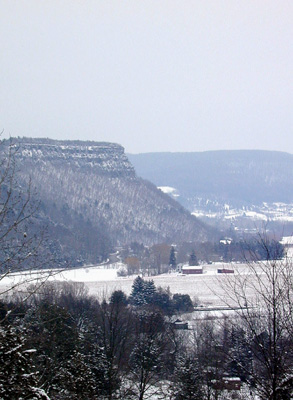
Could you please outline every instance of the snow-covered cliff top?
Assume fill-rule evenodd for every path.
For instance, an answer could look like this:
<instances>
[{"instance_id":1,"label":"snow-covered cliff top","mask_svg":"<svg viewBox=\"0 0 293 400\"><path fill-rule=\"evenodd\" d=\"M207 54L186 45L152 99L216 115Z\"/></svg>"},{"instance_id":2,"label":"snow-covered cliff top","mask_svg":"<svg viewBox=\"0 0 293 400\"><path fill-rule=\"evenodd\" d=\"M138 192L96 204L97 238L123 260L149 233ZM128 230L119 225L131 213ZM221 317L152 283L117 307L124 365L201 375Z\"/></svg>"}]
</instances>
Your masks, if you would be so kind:
<instances>
[{"instance_id":1,"label":"snow-covered cliff top","mask_svg":"<svg viewBox=\"0 0 293 400\"><path fill-rule=\"evenodd\" d=\"M94 168L98 170L102 173L108 173L116 175L124 175L135 176L134 169L124 152L124 148L119 144L103 142L79 141L63 141L48 139L18 138L12 140L14 146L19 148L17 153L19 158L23 161L29 162L30 160L43 164L47 162L51 162L64 163L64 167L69 166L83 168Z\"/></svg>"}]
</instances>

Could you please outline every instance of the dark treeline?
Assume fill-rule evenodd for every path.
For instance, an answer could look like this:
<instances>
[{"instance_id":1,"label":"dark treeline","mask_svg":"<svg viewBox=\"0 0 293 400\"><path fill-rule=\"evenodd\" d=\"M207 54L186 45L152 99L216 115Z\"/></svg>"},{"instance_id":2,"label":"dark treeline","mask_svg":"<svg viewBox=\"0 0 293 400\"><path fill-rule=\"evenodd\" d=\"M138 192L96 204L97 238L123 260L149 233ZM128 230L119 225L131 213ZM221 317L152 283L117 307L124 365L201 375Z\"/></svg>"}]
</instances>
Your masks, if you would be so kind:
<instances>
[{"instance_id":1,"label":"dark treeline","mask_svg":"<svg viewBox=\"0 0 293 400\"><path fill-rule=\"evenodd\" d=\"M126 265L126 271L119 271L119 275L127 275L140 274L151 276L176 270L178 264L183 264L196 265L221 261L226 262L237 261L246 263L251 261L270 260L278 260L283 258L285 254L285 250L283 245L273 238L268 238L264 244L258 236L249 237L245 240L237 240L237 238L226 238L218 242L184 242L171 245L164 243L154 245L150 247L146 247L141 243L133 242L129 245L119 250L120 257Z\"/></svg>"},{"instance_id":2,"label":"dark treeline","mask_svg":"<svg viewBox=\"0 0 293 400\"><path fill-rule=\"evenodd\" d=\"M212 319L199 322L193 330L177 330L174 323L179 313L193 310L189 295L172 294L167 290L155 287L152 281L136 278L129 298L120 290L113 292L109 299L100 301L88 295L84 285L73 283L47 283L37 293L32 286L30 300L23 303L21 296L12 300L2 301L0 305L0 398L5 400L28 399L81 399L86 400L91 399L140 399L154 398L179 400L192 399L248 399L256 384L257 377L264 374L260 360L254 357L255 342L248 335L240 321L234 325L223 319L221 324ZM247 391L225 391L224 377L239 377ZM290 400L287 382L277 399ZM282 344L288 349L293 342Z\"/></svg>"}]
</instances>

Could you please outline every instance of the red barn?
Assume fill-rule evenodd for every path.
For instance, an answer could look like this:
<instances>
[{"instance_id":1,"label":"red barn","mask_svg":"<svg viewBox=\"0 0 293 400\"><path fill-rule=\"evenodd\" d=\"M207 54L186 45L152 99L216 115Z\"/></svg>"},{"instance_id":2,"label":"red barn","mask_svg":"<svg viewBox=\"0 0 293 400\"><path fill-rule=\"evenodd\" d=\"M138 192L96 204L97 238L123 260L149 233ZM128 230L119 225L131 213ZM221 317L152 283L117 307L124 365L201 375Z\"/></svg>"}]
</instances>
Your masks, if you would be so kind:
<instances>
[{"instance_id":1,"label":"red barn","mask_svg":"<svg viewBox=\"0 0 293 400\"><path fill-rule=\"evenodd\" d=\"M216 271L220 274L221 273L225 274L230 273L232 273L233 275L234 271L235 270L231 269L221 268L223 269L219 269Z\"/></svg>"},{"instance_id":2,"label":"red barn","mask_svg":"<svg viewBox=\"0 0 293 400\"><path fill-rule=\"evenodd\" d=\"M199 266L189 266L185 265L183 266L182 267L182 273L185 274L202 274L203 272L203 268Z\"/></svg>"}]
</instances>

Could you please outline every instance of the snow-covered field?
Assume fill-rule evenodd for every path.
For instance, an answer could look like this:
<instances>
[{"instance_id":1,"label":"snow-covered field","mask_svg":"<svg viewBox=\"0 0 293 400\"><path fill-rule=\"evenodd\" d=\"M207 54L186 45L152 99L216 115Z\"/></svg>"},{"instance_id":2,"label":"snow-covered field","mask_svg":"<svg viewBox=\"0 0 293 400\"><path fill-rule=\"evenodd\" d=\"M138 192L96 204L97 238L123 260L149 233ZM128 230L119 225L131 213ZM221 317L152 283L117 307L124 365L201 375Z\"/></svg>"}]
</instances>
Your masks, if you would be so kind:
<instances>
[{"instance_id":1,"label":"snow-covered field","mask_svg":"<svg viewBox=\"0 0 293 400\"><path fill-rule=\"evenodd\" d=\"M51 281L63 281L84 282L88 289L90 294L102 298L108 298L114 290L122 290L128 295L130 294L132 285L136 275L128 277L118 277L117 274L119 264L102 266L88 266L81 268L62 271L49 272L47 271L36 271L25 274L12 274L4 278L0 279L0 294L5 292L6 289L15 287L17 290L25 285L41 280L48 279ZM227 264L217 263L211 264L203 265L203 274L195 275L187 275L176 273L172 273L149 277L143 277L146 279L153 279L156 286L170 289L171 293L189 294L192 299L196 299L204 306L220 306L225 304L225 293L223 287L223 282L228 279L234 279L239 274L245 274L249 273L247 265L238 263L231 263ZM293 260L293 237L284 237L282 242L287 248L287 255L289 260ZM218 274L217 270L221 268L233 269L235 274ZM247 295L253 296L252 292Z\"/></svg>"},{"instance_id":2,"label":"snow-covered field","mask_svg":"<svg viewBox=\"0 0 293 400\"><path fill-rule=\"evenodd\" d=\"M243 264L219 264L205 265L203 267L204 274L200 275L184 275L176 273L165 274L157 276L145 277L145 279L153 279L156 286L160 286L164 288L169 287L171 293L189 294L193 300L196 296L202 305L220 305L225 303L220 298L225 295L220 283L225 279L230 279L235 275L221 274L217 274L217 269L225 267L234 269L235 273L246 273L247 267ZM92 266L58 272L54 272L49 278L50 281L63 281L84 282L89 290L89 294L101 298L110 296L114 290L123 290L126 294L130 294L132 285L136 275L128 277L117 277L117 268L107 267L109 268L94 267ZM27 274L17 274L8 276L0 281L0 293L3 293L4 289L12 286L20 287L25 284L46 278L48 273L49 272L34 272Z\"/></svg>"}]
</instances>

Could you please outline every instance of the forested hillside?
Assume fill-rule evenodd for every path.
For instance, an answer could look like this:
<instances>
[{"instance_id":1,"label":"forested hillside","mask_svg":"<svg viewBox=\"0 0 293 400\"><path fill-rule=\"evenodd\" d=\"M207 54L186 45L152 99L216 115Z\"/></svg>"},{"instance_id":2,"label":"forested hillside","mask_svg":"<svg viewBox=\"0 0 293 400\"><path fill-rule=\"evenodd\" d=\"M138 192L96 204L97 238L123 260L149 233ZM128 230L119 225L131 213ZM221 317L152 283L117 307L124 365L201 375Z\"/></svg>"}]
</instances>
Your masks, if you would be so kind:
<instances>
[{"instance_id":1,"label":"forested hillside","mask_svg":"<svg viewBox=\"0 0 293 400\"><path fill-rule=\"evenodd\" d=\"M121 245L135 241L146 244L190 240L204 240L213 236L214 232L194 217L178 203L160 191L152 184L137 177L133 168L125 155L122 146L112 143L57 141L46 139L30 139L25 138L12 140L18 148L15 158L18 169L17 176L24 188L30 178L41 202L38 214L46 223L49 237L52 241L52 246L60 253L66 254L74 262L95 262L106 258L110 250L116 245Z\"/></svg>"}]
</instances>

